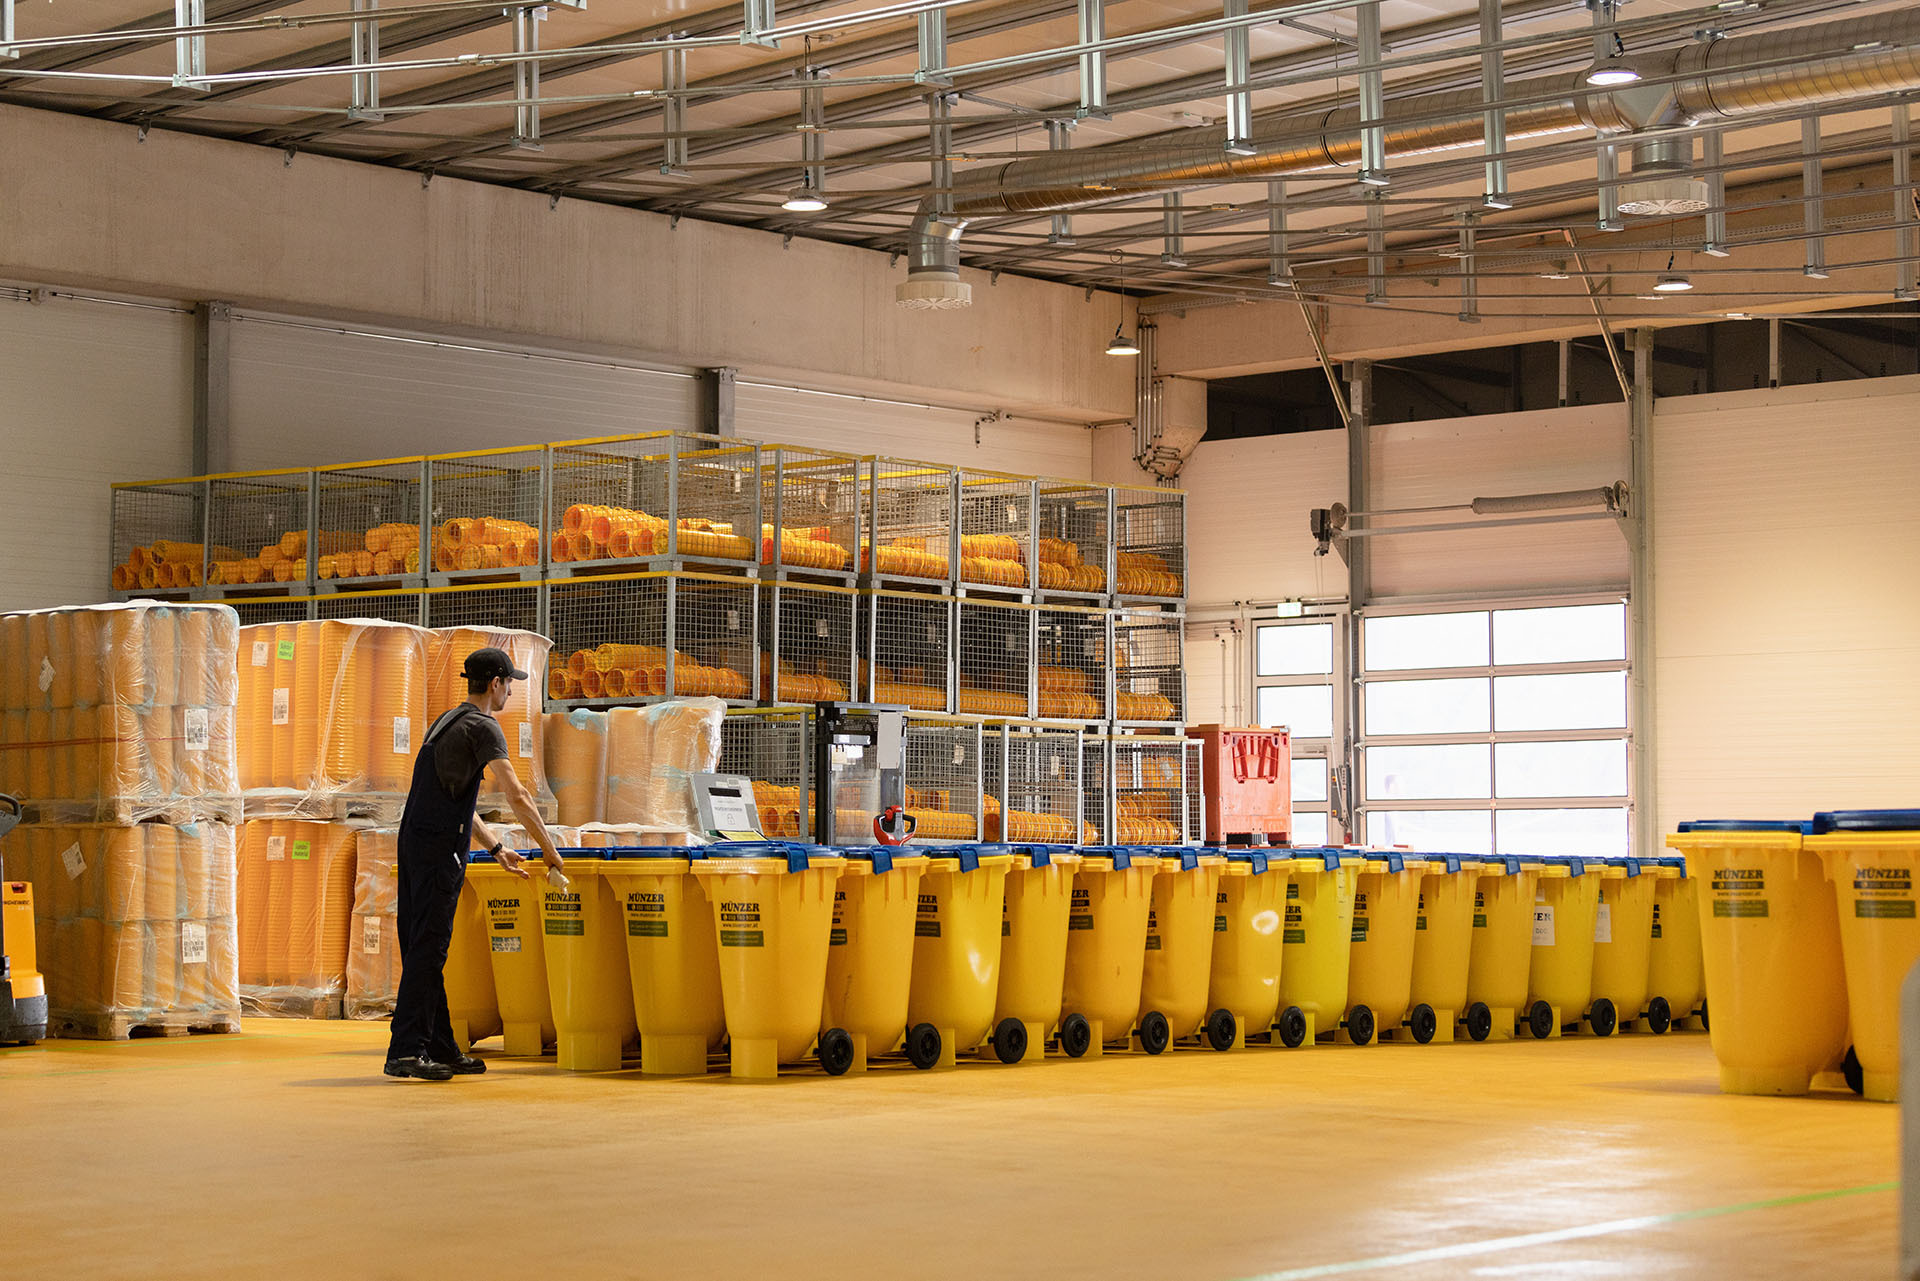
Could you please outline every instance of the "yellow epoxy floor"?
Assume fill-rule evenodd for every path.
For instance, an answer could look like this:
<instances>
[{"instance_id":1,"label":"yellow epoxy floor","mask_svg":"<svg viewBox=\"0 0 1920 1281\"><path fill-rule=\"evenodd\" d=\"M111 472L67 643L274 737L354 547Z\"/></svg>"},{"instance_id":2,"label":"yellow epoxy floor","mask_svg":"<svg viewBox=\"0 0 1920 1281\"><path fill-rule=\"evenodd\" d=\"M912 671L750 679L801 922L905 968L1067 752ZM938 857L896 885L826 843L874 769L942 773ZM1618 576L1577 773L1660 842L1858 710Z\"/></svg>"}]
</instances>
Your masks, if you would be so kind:
<instances>
[{"instance_id":1,"label":"yellow epoxy floor","mask_svg":"<svg viewBox=\"0 0 1920 1281\"><path fill-rule=\"evenodd\" d=\"M380 1077L385 1025L249 1020L240 1036L0 1050L0 1200L7 1259L31 1261L20 1277L633 1278L1157 1278L1300 1281L1310 1278L1887 1278L1896 1260L1898 1109L1835 1095L1771 1101L1721 1096L1705 1035L1213 1054L1207 1051L920 1073L904 1067L836 1080L815 1074L763 1085L562 1074L547 1061L493 1059L488 1075L437 1085Z\"/></svg>"}]
</instances>

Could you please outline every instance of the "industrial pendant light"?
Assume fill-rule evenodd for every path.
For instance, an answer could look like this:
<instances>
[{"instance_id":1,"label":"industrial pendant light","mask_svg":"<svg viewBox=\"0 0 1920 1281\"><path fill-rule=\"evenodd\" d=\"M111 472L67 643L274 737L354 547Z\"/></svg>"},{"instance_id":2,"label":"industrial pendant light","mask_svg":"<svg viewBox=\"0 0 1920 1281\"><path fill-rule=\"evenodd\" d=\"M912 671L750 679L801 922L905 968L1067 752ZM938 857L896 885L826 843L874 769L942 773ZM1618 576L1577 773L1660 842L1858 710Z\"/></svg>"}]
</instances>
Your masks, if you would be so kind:
<instances>
[{"instance_id":1,"label":"industrial pendant light","mask_svg":"<svg viewBox=\"0 0 1920 1281\"><path fill-rule=\"evenodd\" d=\"M782 204L782 209L789 212L804 213L821 212L828 208L828 201L824 193L804 184L790 192Z\"/></svg>"},{"instance_id":2,"label":"industrial pendant light","mask_svg":"<svg viewBox=\"0 0 1920 1281\"><path fill-rule=\"evenodd\" d=\"M1653 288L1656 293L1668 294L1686 292L1692 290L1694 286L1687 275L1674 270L1675 255L1671 252L1667 270L1659 275Z\"/></svg>"},{"instance_id":3,"label":"industrial pendant light","mask_svg":"<svg viewBox=\"0 0 1920 1281\"><path fill-rule=\"evenodd\" d=\"M1626 52L1621 38L1616 31L1614 35L1614 52L1607 58L1594 64L1585 75L1585 81L1589 86L1605 88L1617 87L1638 82L1643 78L1638 66Z\"/></svg>"},{"instance_id":4,"label":"industrial pendant light","mask_svg":"<svg viewBox=\"0 0 1920 1281\"><path fill-rule=\"evenodd\" d=\"M1111 356L1138 356L1142 350L1135 340L1126 336L1123 331L1123 322L1117 324L1115 334L1105 349L1105 353Z\"/></svg>"}]
</instances>

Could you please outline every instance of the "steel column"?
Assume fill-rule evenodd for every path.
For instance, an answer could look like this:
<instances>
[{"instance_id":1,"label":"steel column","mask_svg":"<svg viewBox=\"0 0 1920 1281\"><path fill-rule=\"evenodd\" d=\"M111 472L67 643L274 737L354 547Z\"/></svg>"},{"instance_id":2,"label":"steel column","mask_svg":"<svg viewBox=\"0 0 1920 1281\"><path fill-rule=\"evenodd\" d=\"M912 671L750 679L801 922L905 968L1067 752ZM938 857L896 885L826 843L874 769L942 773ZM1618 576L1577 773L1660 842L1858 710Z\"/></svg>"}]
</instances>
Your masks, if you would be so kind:
<instances>
[{"instance_id":1,"label":"steel column","mask_svg":"<svg viewBox=\"0 0 1920 1281\"><path fill-rule=\"evenodd\" d=\"M811 66L806 69L801 101L803 169L802 186L814 193L825 193L827 182L825 159L825 129L824 90L819 81L827 74L823 68Z\"/></svg>"},{"instance_id":2,"label":"steel column","mask_svg":"<svg viewBox=\"0 0 1920 1281\"><path fill-rule=\"evenodd\" d=\"M540 75L540 64L537 59L530 58L514 63L515 118L511 146L525 150L541 150ZM539 22L544 19L544 9L520 7L511 11L510 18L515 53L536 54L539 47Z\"/></svg>"},{"instance_id":3,"label":"steel column","mask_svg":"<svg viewBox=\"0 0 1920 1281\"><path fill-rule=\"evenodd\" d=\"M1069 150L1071 145L1071 133L1077 122L1067 119L1048 119L1046 125L1050 152L1063 152ZM1071 214L1057 214L1052 217L1047 243L1059 246L1070 246L1075 244Z\"/></svg>"},{"instance_id":4,"label":"steel column","mask_svg":"<svg viewBox=\"0 0 1920 1281\"><path fill-rule=\"evenodd\" d=\"M1920 238L1917 233L1915 198L1912 186L1910 136L1910 107L1902 101L1892 108L1892 149L1896 268L1897 274L1895 298L1909 302L1920 296Z\"/></svg>"},{"instance_id":5,"label":"steel column","mask_svg":"<svg viewBox=\"0 0 1920 1281\"><path fill-rule=\"evenodd\" d=\"M1245 87L1251 75L1250 27L1235 26L1223 33L1225 83L1227 90L1225 101L1225 129L1224 150L1229 154L1252 155L1257 150L1252 140L1253 128L1251 91ZM1224 0L1223 13L1228 18L1244 17L1248 11L1248 0Z\"/></svg>"},{"instance_id":6,"label":"steel column","mask_svg":"<svg viewBox=\"0 0 1920 1281\"><path fill-rule=\"evenodd\" d=\"M683 92L687 86L686 50L670 49L662 53L662 87L666 95L663 102L663 132L667 135L660 172L668 176L687 176L690 159L690 141L687 135L687 101Z\"/></svg>"},{"instance_id":7,"label":"steel column","mask_svg":"<svg viewBox=\"0 0 1920 1281\"><path fill-rule=\"evenodd\" d=\"M1507 209L1513 207L1507 185L1505 108L1496 105L1501 97L1504 75L1503 58L1499 43L1503 37L1499 0L1480 0L1481 77L1482 97L1488 105L1484 118L1485 184L1482 204L1489 209Z\"/></svg>"},{"instance_id":8,"label":"steel column","mask_svg":"<svg viewBox=\"0 0 1920 1281\"><path fill-rule=\"evenodd\" d=\"M197 307L194 312L195 346L194 417L192 443L192 474L202 476L231 471L230 426L231 350L232 304L212 300Z\"/></svg>"},{"instance_id":9,"label":"steel column","mask_svg":"<svg viewBox=\"0 0 1920 1281\"><path fill-rule=\"evenodd\" d=\"M1459 233L1458 256L1460 271L1460 308L1457 319L1467 323L1478 323L1481 318L1478 311L1477 280L1475 272L1477 215L1470 212L1462 214L1462 223Z\"/></svg>"},{"instance_id":10,"label":"steel column","mask_svg":"<svg viewBox=\"0 0 1920 1281\"><path fill-rule=\"evenodd\" d=\"M1384 209L1379 193L1375 192L1366 201L1367 240L1367 278L1365 301L1369 304L1382 302L1386 294Z\"/></svg>"},{"instance_id":11,"label":"steel column","mask_svg":"<svg viewBox=\"0 0 1920 1281\"><path fill-rule=\"evenodd\" d=\"M1820 121L1816 115L1801 122L1806 250L1806 263L1802 271L1807 278L1828 279L1826 251L1824 240L1824 208L1822 174L1819 157L1820 141Z\"/></svg>"},{"instance_id":12,"label":"steel column","mask_svg":"<svg viewBox=\"0 0 1920 1281\"><path fill-rule=\"evenodd\" d=\"M175 37L175 69L172 82L175 87L204 91L207 87L203 78L207 75L206 38L204 34ZM175 26L180 27L203 27L206 22L206 0L174 0Z\"/></svg>"},{"instance_id":13,"label":"steel column","mask_svg":"<svg viewBox=\"0 0 1920 1281\"><path fill-rule=\"evenodd\" d=\"M948 62L946 10L934 9L919 13L917 21L917 42L919 62L916 78L919 82L946 86L951 84L951 78L946 74Z\"/></svg>"},{"instance_id":14,"label":"steel column","mask_svg":"<svg viewBox=\"0 0 1920 1281\"><path fill-rule=\"evenodd\" d=\"M1768 317L1768 376L1770 388L1778 388L1781 384L1781 320L1777 317Z\"/></svg>"},{"instance_id":15,"label":"steel column","mask_svg":"<svg viewBox=\"0 0 1920 1281\"><path fill-rule=\"evenodd\" d=\"M1378 0L1364 0L1355 7L1359 47L1359 108L1362 121L1360 183L1370 186L1386 186L1389 181L1386 171L1383 74L1381 70L1381 24Z\"/></svg>"},{"instance_id":16,"label":"steel column","mask_svg":"<svg viewBox=\"0 0 1920 1281\"><path fill-rule=\"evenodd\" d=\"M1705 239L1702 249L1709 256L1722 258L1730 256L1727 240L1726 204L1724 162L1724 136L1721 130L1707 130L1702 135L1702 161L1708 172L1705 178L1708 190L1709 207L1704 216Z\"/></svg>"},{"instance_id":17,"label":"steel column","mask_svg":"<svg viewBox=\"0 0 1920 1281\"><path fill-rule=\"evenodd\" d=\"M355 21L350 28L350 58L355 66L369 69L352 76L348 119L378 121L385 119L380 109L378 65L379 61L379 25L376 18L365 21ZM378 9L379 0L352 0L352 11L371 13ZM514 19L516 26L525 10L515 10Z\"/></svg>"},{"instance_id":18,"label":"steel column","mask_svg":"<svg viewBox=\"0 0 1920 1281\"><path fill-rule=\"evenodd\" d=\"M779 48L779 39L766 34L777 28L776 0L744 0L743 27L740 37L741 43L770 48Z\"/></svg>"},{"instance_id":19,"label":"steel column","mask_svg":"<svg viewBox=\"0 0 1920 1281\"><path fill-rule=\"evenodd\" d=\"M1656 681L1654 631L1655 576L1653 514L1654 463L1653 330L1642 326L1633 331L1634 378L1630 410L1631 487L1626 531L1630 545L1631 706L1630 727L1632 825L1630 853L1645 859L1661 849L1656 787Z\"/></svg>"},{"instance_id":20,"label":"steel column","mask_svg":"<svg viewBox=\"0 0 1920 1281\"><path fill-rule=\"evenodd\" d=\"M1284 181L1274 180L1268 183L1269 284L1290 286L1294 284L1287 255L1286 188Z\"/></svg>"},{"instance_id":21,"label":"steel column","mask_svg":"<svg viewBox=\"0 0 1920 1281\"><path fill-rule=\"evenodd\" d=\"M1599 204L1596 228L1602 231L1618 231L1623 229L1624 224L1618 212L1618 153L1615 145L1603 141L1596 150L1597 187Z\"/></svg>"},{"instance_id":22,"label":"steel column","mask_svg":"<svg viewBox=\"0 0 1920 1281\"><path fill-rule=\"evenodd\" d=\"M1161 260L1162 265L1173 267L1183 267L1187 264L1184 255L1182 195L1178 192L1172 192L1163 197L1163 227L1164 245Z\"/></svg>"},{"instance_id":23,"label":"steel column","mask_svg":"<svg viewBox=\"0 0 1920 1281\"><path fill-rule=\"evenodd\" d=\"M1107 54L1103 51L1095 50L1080 54L1079 59L1080 103L1079 112L1080 117L1107 118ZM1079 41L1083 45L1096 44L1105 40L1104 0L1078 0Z\"/></svg>"},{"instance_id":24,"label":"steel column","mask_svg":"<svg viewBox=\"0 0 1920 1281\"><path fill-rule=\"evenodd\" d=\"M9 58L18 58L18 52L10 46L15 37L15 23L14 0L0 0L0 57Z\"/></svg>"}]
</instances>

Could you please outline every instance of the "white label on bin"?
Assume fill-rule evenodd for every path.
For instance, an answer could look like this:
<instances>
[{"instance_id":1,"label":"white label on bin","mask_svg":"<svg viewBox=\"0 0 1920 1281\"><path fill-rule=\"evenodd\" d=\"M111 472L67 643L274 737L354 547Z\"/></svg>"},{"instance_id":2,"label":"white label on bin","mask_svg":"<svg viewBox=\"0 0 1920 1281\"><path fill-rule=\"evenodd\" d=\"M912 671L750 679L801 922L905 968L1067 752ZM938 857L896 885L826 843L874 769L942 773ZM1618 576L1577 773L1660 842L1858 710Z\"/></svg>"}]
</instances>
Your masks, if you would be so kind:
<instances>
[{"instance_id":1,"label":"white label on bin","mask_svg":"<svg viewBox=\"0 0 1920 1281\"><path fill-rule=\"evenodd\" d=\"M1533 914L1533 945L1537 947L1542 946L1553 946L1555 942L1554 909L1551 905L1536 904Z\"/></svg>"},{"instance_id":2,"label":"white label on bin","mask_svg":"<svg viewBox=\"0 0 1920 1281\"><path fill-rule=\"evenodd\" d=\"M290 721L290 690L286 688L275 688L272 697L271 723L275 726L287 725Z\"/></svg>"},{"instance_id":3,"label":"white label on bin","mask_svg":"<svg viewBox=\"0 0 1920 1281\"><path fill-rule=\"evenodd\" d=\"M86 868L85 862L79 845L76 843L63 850L60 856L70 879L77 880L84 872Z\"/></svg>"},{"instance_id":4,"label":"white label on bin","mask_svg":"<svg viewBox=\"0 0 1920 1281\"><path fill-rule=\"evenodd\" d=\"M48 691L56 675L55 669L48 659L44 657L38 678L38 689L44 693Z\"/></svg>"},{"instance_id":5,"label":"white label on bin","mask_svg":"<svg viewBox=\"0 0 1920 1281\"><path fill-rule=\"evenodd\" d=\"M251 664L255 667L264 667L269 664L271 652L271 642L264 640L258 640L252 643Z\"/></svg>"},{"instance_id":6,"label":"white label on bin","mask_svg":"<svg viewBox=\"0 0 1920 1281\"><path fill-rule=\"evenodd\" d=\"M1612 943L1611 918L1611 909L1609 904L1603 901L1597 906L1593 941L1597 944L1608 944Z\"/></svg>"},{"instance_id":7,"label":"white label on bin","mask_svg":"<svg viewBox=\"0 0 1920 1281\"><path fill-rule=\"evenodd\" d=\"M181 960L183 965L204 964L208 958L208 945L206 924L191 921L180 924Z\"/></svg>"},{"instance_id":8,"label":"white label on bin","mask_svg":"<svg viewBox=\"0 0 1920 1281\"><path fill-rule=\"evenodd\" d=\"M270 862L277 861L284 861L286 840L284 835L268 836L266 847L266 860Z\"/></svg>"},{"instance_id":9,"label":"white label on bin","mask_svg":"<svg viewBox=\"0 0 1920 1281\"><path fill-rule=\"evenodd\" d=\"M187 708L184 715L184 749L189 752L207 752L210 743L209 708Z\"/></svg>"},{"instance_id":10,"label":"white label on bin","mask_svg":"<svg viewBox=\"0 0 1920 1281\"><path fill-rule=\"evenodd\" d=\"M377 916L363 916L363 953L369 955L378 955L381 950L381 918Z\"/></svg>"},{"instance_id":11,"label":"white label on bin","mask_svg":"<svg viewBox=\"0 0 1920 1281\"><path fill-rule=\"evenodd\" d=\"M400 716L393 718L392 737L392 750L394 754L403 756L411 754L410 717Z\"/></svg>"},{"instance_id":12,"label":"white label on bin","mask_svg":"<svg viewBox=\"0 0 1920 1281\"><path fill-rule=\"evenodd\" d=\"M519 726L519 758L524 759L531 759L533 755L534 744L533 737L533 728L531 722L522 722Z\"/></svg>"},{"instance_id":13,"label":"white label on bin","mask_svg":"<svg viewBox=\"0 0 1920 1281\"><path fill-rule=\"evenodd\" d=\"M817 638L828 638L830 630L828 620L824 618L817 618L815 621L815 633Z\"/></svg>"}]
</instances>

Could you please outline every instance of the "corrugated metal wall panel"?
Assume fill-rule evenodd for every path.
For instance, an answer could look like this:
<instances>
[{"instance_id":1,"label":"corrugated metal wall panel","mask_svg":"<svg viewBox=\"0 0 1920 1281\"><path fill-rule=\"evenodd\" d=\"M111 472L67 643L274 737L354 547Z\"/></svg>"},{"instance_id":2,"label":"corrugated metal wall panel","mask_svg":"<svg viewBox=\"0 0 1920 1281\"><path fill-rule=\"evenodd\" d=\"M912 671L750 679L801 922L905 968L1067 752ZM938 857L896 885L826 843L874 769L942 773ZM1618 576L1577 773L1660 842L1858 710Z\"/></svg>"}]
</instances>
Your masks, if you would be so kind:
<instances>
[{"instance_id":1,"label":"corrugated metal wall panel","mask_svg":"<svg viewBox=\"0 0 1920 1281\"><path fill-rule=\"evenodd\" d=\"M1654 565L1658 799L1662 827L1697 817L1803 817L1820 808L1913 806L1920 762L1920 559L1920 378L1895 378L1834 385L1683 398L1658 402L1654 430Z\"/></svg>"},{"instance_id":2,"label":"corrugated metal wall panel","mask_svg":"<svg viewBox=\"0 0 1920 1281\"><path fill-rule=\"evenodd\" d=\"M182 476L190 469L193 427L193 320L189 314L156 309L53 298L38 305L0 300L0 549L0 610L98 602L109 594L111 482L136 478Z\"/></svg>"},{"instance_id":3,"label":"corrugated metal wall panel","mask_svg":"<svg viewBox=\"0 0 1920 1281\"><path fill-rule=\"evenodd\" d=\"M698 411L696 382L691 377L582 358L557 357L420 341L273 321L239 312L232 330L232 469L267 469L531 444L574 438L694 428Z\"/></svg>"},{"instance_id":4,"label":"corrugated metal wall panel","mask_svg":"<svg viewBox=\"0 0 1920 1281\"><path fill-rule=\"evenodd\" d=\"M1006 472L1075 479L1092 477L1093 433L1082 426L1017 418L982 425L975 444L976 411L934 408L743 382L736 391L736 425L740 435L860 455L879 454Z\"/></svg>"},{"instance_id":5,"label":"corrugated metal wall panel","mask_svg":"<svg viewBox=\"0 0 1920 1281\"><path fill-rule=\"evenodd\" d=\"M1317 558L1309 531L1309 511L1347 498L1345 433L1325 431L1232 440L1202 441L1184 467L1179 482L1186 489L1190 571L1189 600L1195 605L1314 596L1341 596L1347 592L1346 568L1337 553Z\"/></svg>"}]
</instances>

